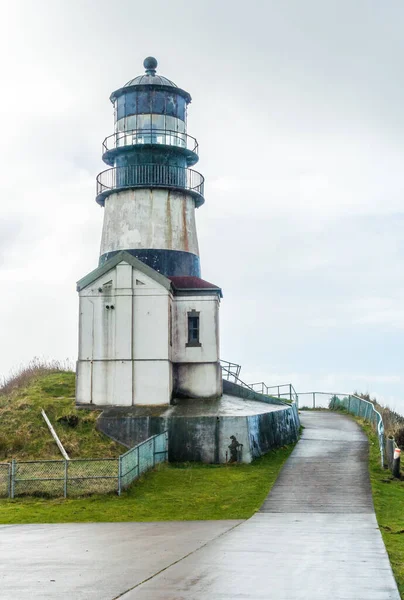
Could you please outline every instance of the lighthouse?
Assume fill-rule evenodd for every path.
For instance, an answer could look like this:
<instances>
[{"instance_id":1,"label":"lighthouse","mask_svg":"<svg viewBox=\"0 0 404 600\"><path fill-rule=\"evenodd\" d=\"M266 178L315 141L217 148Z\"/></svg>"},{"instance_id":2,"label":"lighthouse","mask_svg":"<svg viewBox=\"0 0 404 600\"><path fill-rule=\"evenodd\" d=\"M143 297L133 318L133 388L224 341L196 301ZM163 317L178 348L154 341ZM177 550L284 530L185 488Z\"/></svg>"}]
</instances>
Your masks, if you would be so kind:
<instances>
[{"instance_id":1,"label":"lighthouse","mask_svg":"<svg viewBox=\"0 0 404 600\"><path fill-rule=\"evenodd\" d=\"M193 167L199 160L199 147L196 139L187 133L187 111L191 95L157 72L157 59L149 57L144 60L145 73L129 81L109 96L114 108L114 133L106 137L102 145L102 157L108 168L97 176L96 202L105 210L98 267L77 283L79 298L79 343L76 400L78 405L121 406L170 404L177 398L205 399L219 397L223 391L219 355L219 306L222 295L221 288L202 279L195 216L195 210L204 204L204 177Z\"/></svg>"}]
</instances>

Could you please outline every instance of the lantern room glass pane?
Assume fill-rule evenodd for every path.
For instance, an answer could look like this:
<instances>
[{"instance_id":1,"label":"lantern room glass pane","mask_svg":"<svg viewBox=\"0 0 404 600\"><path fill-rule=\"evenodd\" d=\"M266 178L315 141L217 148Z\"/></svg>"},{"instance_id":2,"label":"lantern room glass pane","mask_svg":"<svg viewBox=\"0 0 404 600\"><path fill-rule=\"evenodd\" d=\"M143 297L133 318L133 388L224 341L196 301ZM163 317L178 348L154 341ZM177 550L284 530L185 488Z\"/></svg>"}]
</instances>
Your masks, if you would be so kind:
<instances>
[{"instance_id":1,"label":"lantern room glass pane","mask_svg":"<svg viewBox=\"0 0 404 600\"><path fill-rule=\"evenodd\" d=\"M167 94L166 101L166 114L172 116L176 117L177 115L177 111L176 96L172 94Z\"/></svg>"},{"instance_id":2,"label":"lantern room glass pane","mask_svg":"<svg viewBox=\"0 0 404 600\"><path fill-rule=\"evenodd\" d=\"M186 104L185 99L181 96L177 95L177 117L182 120L185 121L186 108Z\"/></svg>"},{"instance_id":3,"label":"lantern room glass pane","mask_svg":"<svg viewBox=\"0 0 404 600\"><path fill-rule=\"evenodd\" d=\"M166 98L166 93L162 91L155 91L153 92L152 101L152 111L153 113L164 114L166 109L165 110Z\"/></svg>"},{"instance_id":4,"label":"lantern room glass pane","mask_svg":"<svg viewBox=\"0 0 404 600\"><path fill-rule=\"evenodd\" d=\"M127 115L131 115L136 114L137 110L137 95L135 92L131 92L126 94L126 101L125 114Z\"/></svg>"},{"instance_id":5,"label":"lantern room glass pane","mask_svg":"<svg viewBox=\"0 0 404 600\"><path fill-rule=\"evenodd\" d=\"M150 113L151 111L151 101L150 95L151 97L150 91L140 91L142 92L137 92L137 112L140 113Z\"/></svg>"},{"instance_id":6,"label":"lantern room glass pane","mask_svg":"<svg viewBox=\"0 0 404 600\"><path fill-rule=\"evenodd\" d=\"M124 117L125 115L125 95L121 95L123 96L119 96L117 100L117 116L118 120Z\"/></svg>"},{"instance_id":7,"label":"lantern room glass pane","mask_svg":"<svg viewBox=\"0 0 404 600\"><path fill-rule=\"evenodd\" d=\"M137 116L137 129L151 129L151 119L152 115L150 114L143 114Z\"/></svg>"},{"instance_id":8,"label":"lantern room glass pane","mask_svg":"<svg viewBox=\"0 0 404 600\"><path fill-rule=\"evenodd\" d=\"M177 129L177 119L173 118L175 117L169 116L167 114L166 119L166 129L172 131L176 131Z\"/></svg>"},{"instance_id":9,"label":"lantern room glass pane","mask_svg":"<svg viewBox=\"0 0 404 600\"><path fill-rule=\"evenodd\" d=\"M116 122L116 131L123 131L125 127L125 119L121 119Z\"/></svg>"},{"instance_id":10,"label":"lantern room glass pane","mask_svg":"<svg viewBox=\"0 0 404 600\"><path fill-rule=\"evenodd\" d=\"M160 130L165 128L165 115L159 115L153 114L152 117L152 128L155 129L160 129Z\"/></svg>"}]
</instances>

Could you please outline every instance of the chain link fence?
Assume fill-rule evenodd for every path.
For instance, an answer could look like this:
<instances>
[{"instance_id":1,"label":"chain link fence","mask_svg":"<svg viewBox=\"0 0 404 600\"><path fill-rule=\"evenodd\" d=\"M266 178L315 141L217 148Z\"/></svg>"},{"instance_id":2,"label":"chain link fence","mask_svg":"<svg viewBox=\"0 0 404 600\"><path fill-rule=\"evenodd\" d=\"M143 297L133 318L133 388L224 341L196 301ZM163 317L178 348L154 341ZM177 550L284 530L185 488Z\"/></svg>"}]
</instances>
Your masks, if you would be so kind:
<instances>
[{"instance_id":1,"label":"chain link fence","mask_svg":"<svg viewBox=\"0 0 404 600\"><path fill-rule=\"evenodd\" d=\"M120 494L122 490L126 488L138 477L143 473L152 468L158 463L166 461L168 457L168 432L163 433L152 437L131 449L127 452L119 457L119 480L120 486L117 492Z\"/></svg>"},{"instance_id":2,"label":"chain link fence","mask_svg":"<svg viewBox=\"0 0 404 600\"><path fill-rule=\"evenodd\" d=\"M10 493L10 480L11 464L7 463L0 464L0 497L9 497Z\"/></svg>"},{"instance_id":3,"label":"chain link fence","mask_svg":"<svg viewBox=\"0 0 404 600\"><path fill-rule=\"evenodd\" d=\"M158 463L166 461L168 456L168 433L164 432L149 439L117 458L28 461L18 461L14 460L10 463L0 463L0 497L7 498L13 498L27 496L54 497L75 497L93 494L103 494L114 492L119 494L144 472L152 468Z\"/></svg>"}]
</instances>

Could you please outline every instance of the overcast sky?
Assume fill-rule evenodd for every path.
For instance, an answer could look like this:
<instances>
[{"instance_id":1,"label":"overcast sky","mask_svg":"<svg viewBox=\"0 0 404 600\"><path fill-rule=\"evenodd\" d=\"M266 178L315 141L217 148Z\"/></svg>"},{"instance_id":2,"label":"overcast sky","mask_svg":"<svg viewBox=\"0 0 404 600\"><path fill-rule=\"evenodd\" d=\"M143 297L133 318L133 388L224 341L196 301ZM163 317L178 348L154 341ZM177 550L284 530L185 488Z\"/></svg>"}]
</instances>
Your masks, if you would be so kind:
<instances>
[{"instance_id":1,"label":"overcast sky","mask_svg":"<svg viewBox=\"0 0 404 600\"><path fill-rule=\"evenodd\" d=\"M95 176L105 167L101 160L101 141L113 131L113 112L109 94L143 71L143 58L151 54L159 60L158 71L192 94L188 115L188 132L199 140L201 161L196 168L206 176L206 203L197 212L203 278L223 287L224 297L221 308L221 357L242 364L242 378L274 384L292 382L298 390L367 391L404 413L404 189L403 166L404 144L404 5L402 0L268 0L244 2L221 0L185 1L93 0L15 0L1 4L0 33L1 112L0 279L2 298L0 375L34 356L76 359L78 302L74 282L97 266L103 211L95 202Z\"/></svg>"}]
</instances>

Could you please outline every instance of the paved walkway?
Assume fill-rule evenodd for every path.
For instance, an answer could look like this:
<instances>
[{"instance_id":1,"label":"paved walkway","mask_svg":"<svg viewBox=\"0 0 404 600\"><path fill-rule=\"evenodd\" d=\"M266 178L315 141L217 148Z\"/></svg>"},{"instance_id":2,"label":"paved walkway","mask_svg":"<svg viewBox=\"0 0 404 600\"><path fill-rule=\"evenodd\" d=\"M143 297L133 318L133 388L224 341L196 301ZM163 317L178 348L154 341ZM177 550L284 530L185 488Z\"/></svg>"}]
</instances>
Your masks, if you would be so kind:
<instances>
[{"instance_id":1,"label":"paved walkway","mask_svg":"<svg viewBox=\"0 0 404 600\"><path fill-rule=\"evenodd\" d=\"M304 433L259 513L247 521L38 525L0 526L0 600L20 600L73 598L77 600L236 600L399 600L399 596L373 510L367 466L367 439L352 419L333 413L309 413L303 414Z\"/></svg>"},{"instance_id":2,"label":"paved walkway","mask_svg":"<svg viewBox=\"0 0 404 600\"><path fill-rule=\"evenodd\" d=\"M305 427L303 437L287 462L278 480L259 513L244 523L123 596L124 600L208 600L242 600L400 600L385 548L374 516L367 465L367 439L358 426L349 418L333 413L304 413L302 421Z\"/></svg>"}]
</instances>

